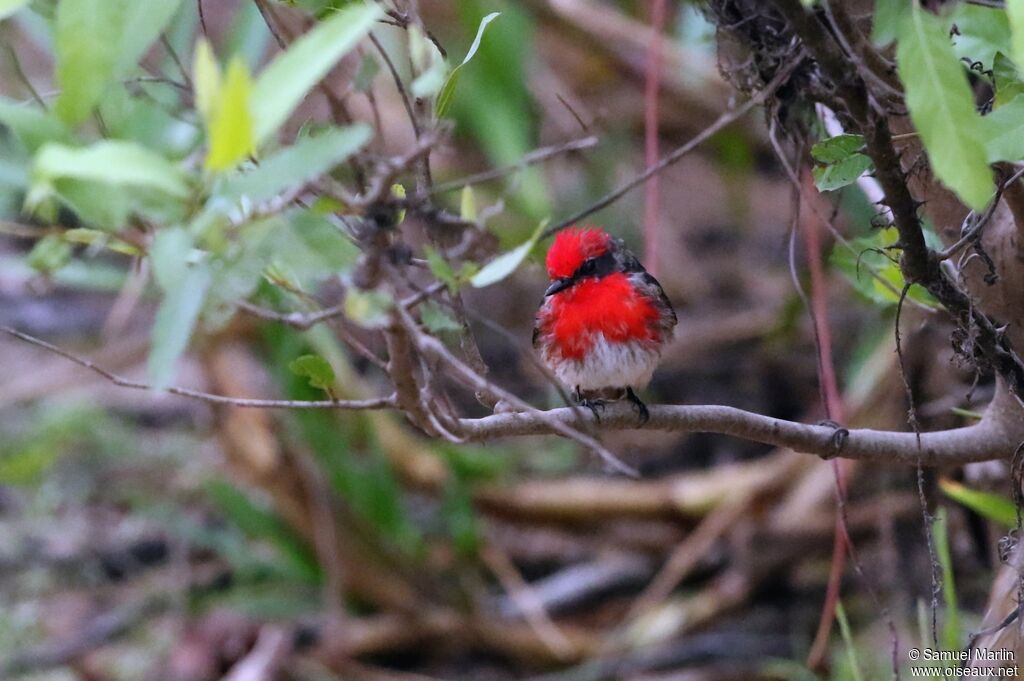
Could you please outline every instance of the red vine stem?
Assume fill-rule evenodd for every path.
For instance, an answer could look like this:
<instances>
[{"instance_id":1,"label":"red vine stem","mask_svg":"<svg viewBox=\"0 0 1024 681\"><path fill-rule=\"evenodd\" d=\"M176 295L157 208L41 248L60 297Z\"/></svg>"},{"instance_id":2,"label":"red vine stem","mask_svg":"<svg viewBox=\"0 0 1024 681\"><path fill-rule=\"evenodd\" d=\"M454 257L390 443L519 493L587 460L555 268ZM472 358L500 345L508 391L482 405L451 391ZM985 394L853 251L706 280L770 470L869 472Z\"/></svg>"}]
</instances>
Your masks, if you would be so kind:
<instances>
[{"instance_id":1,"label":"red vine stem","mask_svg":"<svg viewBox=\"0 0 1024 681\"><path fill-rule=\"evenodd\" d=\"M650 15L653 34L647 55L645 81L645 168L649 169L659 162L659 118L658 111L664 27L666 16L666 0L650 0ZM645 185L644 225L645 258L648 270L656 277L658 270L658 225L659 179L655 174Z\"/></svg>"},{"instance_id":2,"label":"red vine stem","mask_svg":"<svg viewBox=\"0 0 1024 681\"><path fill-rule=\"evenodd\" d=\"M841 424L845 422L845 410L836 375L832 350L831 331L828 319L828 300L826 279L822 263L823 256L821 242L820 226L816 211L812 209L800 212L811 283L810 300L817 344L818 370L823 402L828 419ZM831 463L835 477L837 497L839 508L836 519L832 560L826 594L816 634L807 662L809 668L816 669L821 665L828 651L828 645L840 593L841 581L845 567L849 538L842 509L846 501L846 482L852 471L853 461L845 459L833 459ZM802 179L805 186L801 196L814 201L819 196L810 174L805 172Z\"/></svg>"}]
</instances>

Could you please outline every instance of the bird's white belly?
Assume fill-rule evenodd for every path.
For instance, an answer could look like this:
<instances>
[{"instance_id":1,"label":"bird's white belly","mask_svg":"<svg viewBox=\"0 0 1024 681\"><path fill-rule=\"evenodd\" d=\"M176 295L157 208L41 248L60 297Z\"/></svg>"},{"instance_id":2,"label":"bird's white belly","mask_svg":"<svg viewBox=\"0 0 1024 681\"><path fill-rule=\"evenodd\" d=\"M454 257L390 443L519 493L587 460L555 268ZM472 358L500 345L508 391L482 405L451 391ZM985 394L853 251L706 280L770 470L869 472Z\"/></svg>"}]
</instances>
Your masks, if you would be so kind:
<instances>
[{"instance_id":1,"label":"bird's white belly","mask_svg":"<svg viewBox=\"0 0 1024 681\"><path fill-rule=\"evenodd\" d=\"M591 348L580 361L557 358L545 358L558 379L571 388L578 386L584 391L606 388L626 388L641 389L649 383L660 359L660 352L656 347L636 342L621 343L609 342L602 334L598 334Z\"/></svg>"}]
</instances>

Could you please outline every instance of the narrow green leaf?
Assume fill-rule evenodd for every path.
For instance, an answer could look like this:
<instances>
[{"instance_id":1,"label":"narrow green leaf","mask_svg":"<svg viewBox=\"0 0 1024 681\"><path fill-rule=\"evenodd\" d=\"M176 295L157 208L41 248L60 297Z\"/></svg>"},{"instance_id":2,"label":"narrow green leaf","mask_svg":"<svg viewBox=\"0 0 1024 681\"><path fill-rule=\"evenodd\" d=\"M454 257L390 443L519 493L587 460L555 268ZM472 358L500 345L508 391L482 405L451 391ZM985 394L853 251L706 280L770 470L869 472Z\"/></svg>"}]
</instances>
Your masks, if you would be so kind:
<instances>
[{"instance_id":1,"label":"narrow green leaf","mask_svg":"<svg viewBox=\"0 0 1024 681\"><path fill-rule=\"evenodd\" d=\"M193 58L192 73L195 107L207 122L211 119L221 90L221 77L220 68L209 42L205 38L201 38L196 44Z\"/></svg>"},{"instance_id":2,"label":"narrow green leaf","mask_svg":"<svg viewBox=\"0 0 1024 681\"><path fill-rule=\"evenodd\" d=\"M177 361L186 348L203 304L210 280L209 268L203 262L189 263L192 256L192 239L184 229L177 228L160 231L157 235L150 252L155 280L165 294L159 306L152 332L151 347L148 360L148 370L151 381L156 389L166 388L173 380Z\"/></svg>"},{"instance_id":3,"label":"narrow green leaf","mask_svg":"<svg viewBox=\"0 0 1024 681\"><path fill-rule=\"evenodd\" d=\"M317 355L303 355L290 362L287 367L293 374L307 379L311 387L327 391L331 389L336 379L335 372L329 363L323 358Z\"/></svg>"},{"instance_id":4,"label":"narrow green leaf","mask_svg":"<svg viewBox=\"0 0 1024 681\"><path fill-rule=\"evenodd\" d=\"M935 548L942 572L943 590L943 597L945 608L943 634L943 647L948 650L959 650L963 644L961 637L959 611L951 552L949 542L948 520L945 508L939 508L936 517L934 527Z\"/></svg>"},{"instance_id":5,"label":"narrow green leaf","mask_svg":"<svg viewBox=\"0 0 1024 681\"><path fill-rule=\"evenodd\" d=\"M993 192L992 174L987 162L981 118L975 110L973 97L961 64L954 53L948 37L948 26L943 20L915 6L902 22L897 51L897 62L906 93L906 101L913 122L923 141L936 177L955 192L964 203L976 210L982 210Z\"/></svg>"},{"instance_id":6,"label":"narrow green leaf","mask_svg":"<svg viewBox=\"0 0 1024 681\"><path fill-rule=\"evenodd\" d=\"M467 186L462 189L460 200L460 216L465 220L473 222L477 221L478 215L475 197L472 187Z\"/></svg>"},{"instance_id":7,"label":"narrow green leaf","mask_svg":"<svg viewBox=\"0 0 1024 681\"><path fill-rule=\"evenodd\" d=\"M55 27L56 49L56 79L61 91L56 104L56 112L67 124L78 124L88 117L109 83L130 73L152 43L166 27L177 10L181 0L162 0L158 2L140 2L136 0L61 0L57 8Z\"/></svg>"},{"instance_id":8,"label":"narrow green leaf","mask_svg":"<svg viewBox=\"0 0 1024 681\"><path fill-rule=\"evenodd\" d=\"M280 55L260 74L253 91L252 107L254 122L254 142L259 146L280 128L309 91L322 79L338 60L368 34L374 23L382 14L381 8L375 4L346 7L335 13L294 42L287 51Z\"/></svg>"},{"instance_id":9,"label":"narrow green leaf","mask_svg":"<svg viewBox=\"0 0 1024 681\"><path fill-rule=\"evenodd\" d=\"M231 61L227 71L222 89L213 105L208 122L209 147L205 165L210 170L217 171L230 170L254 152L253 123L251 108L251 83L248 68L243 60L237 57Z\"/></svg>"},{"instance_id":10,"label":"narrow green leaf","mask_svg":"<svg viewBox=\"0 0 1024 681\"><path fill-rule=\"evenodd\" d=\"M212 500L224 515L247 535L253 538L268 541L300 576L314 582L320 578L320 568L314 552L310 546L305 542L275 513L264 506L253 502L246 493L228 482L221 480L212 480L206 486L206 490Z\"/></svg>"},{"instance_id":11,"label":"narrow green leaf","mask_svg":"<svg viewBox=\"0 0 1024 681\"><path fill-rule=\"evenodd\" d=\"M534 248L549 221L543 220L538 226L529 239L515 248L498 256L482 267L470 280L474 287L481 288L497 283L513 273L525 259Z\"/></svg>"},{"instance_id":12,"label":"narrow green leaf","mask_svg":"<svg viewBox=\"0 0 1024 681\"><path fill-rule=\"evenodd\" d=\"M372 138L372 129L363 123L344 128L333 128L300 138L292 145L264 158L257 168L230 177L220 194L232 199L238 199L244 196L254 203L265 201L322 176L346 160L365 145Z\"/></svg>"},{"instance_id":13,"label":"narrow green leaf","mask_svg":"<svg viewBox=\"0 0 1024 681\"><path fill-rule=\"evenodd\" d=\"M133 142L106 140L85 148L74 148L52 143L45 144L36 155L33 166L33 178L36 183L48 184L58 179L67 178L86 180L119 187L132 187L153 189L182 199L190 194L184 174L177 166L155 153Z\"/></svg>"},{"instance_id":14,"label":"narrow green leaf","mask_svg":"<svg viewBox=\"0 0 1024 681\"><path fill-rule=\"evenodd\" d=\"M474 41L462 62L451 71L439 92L435 105L435 115L439 118L444 117L449 110L458 80L460 71L475 55L479 49L487 26L500 15L500 12L494 12L484 17L480 23Z\"/></svg>"},{"instance_id":15,"label":"narrow green leaf","mask_svg":"<svg viewBox=\"0 0 1024 681\"><path fill-rule=\"evenodd\" d=\"M1017 510L1012 500L1006 497L994 493L971 489L958 482L947 479L941 479L939 485L945 495L982 516L1006 528L1015 527L1017 520Z\"/></svg>"}]
</instances>

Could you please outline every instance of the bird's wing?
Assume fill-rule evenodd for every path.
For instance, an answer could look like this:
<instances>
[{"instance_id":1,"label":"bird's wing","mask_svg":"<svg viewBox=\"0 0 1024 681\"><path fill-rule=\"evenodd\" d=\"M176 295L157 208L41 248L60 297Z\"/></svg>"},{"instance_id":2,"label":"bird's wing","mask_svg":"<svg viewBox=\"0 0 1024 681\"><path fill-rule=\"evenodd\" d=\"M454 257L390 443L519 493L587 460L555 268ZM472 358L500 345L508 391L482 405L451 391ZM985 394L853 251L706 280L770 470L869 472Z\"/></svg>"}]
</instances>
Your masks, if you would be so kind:
<instances>
[{"instance_id":1,"label":"bird's wing","mask_svg":"<svg viewBox=\"0 0 1024 681\"><path fill-rule=\"evenodd\" d=\"M641 267L636 274L638 287L642 294L652 301L659 310L662 330L667 335L671 333L678 321L677 316L671 303L657 279Z\"/></svg>"}]
</instances>

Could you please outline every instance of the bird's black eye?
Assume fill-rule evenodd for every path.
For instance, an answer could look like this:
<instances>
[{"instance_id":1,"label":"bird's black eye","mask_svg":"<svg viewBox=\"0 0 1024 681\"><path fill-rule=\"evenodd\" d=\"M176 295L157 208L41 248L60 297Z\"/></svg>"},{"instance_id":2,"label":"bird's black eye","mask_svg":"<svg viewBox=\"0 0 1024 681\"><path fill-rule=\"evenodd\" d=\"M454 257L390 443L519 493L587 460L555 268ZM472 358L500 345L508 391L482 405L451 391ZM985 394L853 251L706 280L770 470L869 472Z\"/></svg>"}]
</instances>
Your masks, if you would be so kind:
<instances>
[{"instance_id":1,"label":"bird's black eye","mask_svg":"<svg viewBox=\"0 0 1024 681\"><path fill-rule=\"evenodd\" d=\"M580 274L585 275L592 274L596 269L596 260L592 258L587 260L581 265L580 270Z\"/></svg>"}]
</instances>

